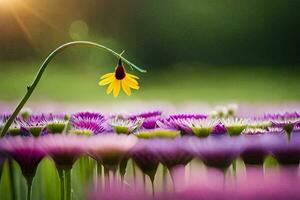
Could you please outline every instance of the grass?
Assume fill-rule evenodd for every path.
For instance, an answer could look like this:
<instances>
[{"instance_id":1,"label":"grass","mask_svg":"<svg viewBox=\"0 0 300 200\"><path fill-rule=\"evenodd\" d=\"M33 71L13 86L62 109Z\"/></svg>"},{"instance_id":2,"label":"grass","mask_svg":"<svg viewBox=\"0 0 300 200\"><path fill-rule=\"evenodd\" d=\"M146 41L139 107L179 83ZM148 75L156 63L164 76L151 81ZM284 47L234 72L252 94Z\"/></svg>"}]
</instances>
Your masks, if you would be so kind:
<instances>
[{"instance_id":1,"label":"grass","mask_svg":"<svg viewBox=\"0 0 300 200\"><path fill-rule=\"evenodd\" d=\"M113 69L107 68L94 68L83 66L77 63L74 67L68 64L52 64L46 71L40 83L32 96L32 100L37 100L70 101L74 102L79 101L115 101L136 99L147 100L167 100L172 102L193 101L205 101L209 102L232 101L245 101L249 102L270 101L274 102L287 101L295 101L300 100L300 79L297 77L300 71L299 67L287 67L269 66L244 67L242 66L211 66L192 64L194 65L178 65L160 70L151 70L146 74L142 74L134 73L141 76L140 82L141 88L138 92L134 92L132 97L128 98L123 93L118 100L106 95L104 87L99 87L97 83L101 74L111 71ZM29 63L8 63L1 64L0 81L0 101L9 101L19 99L26 91L26 87L33 79L38 68Z\"/></svg>"}]
</instances>

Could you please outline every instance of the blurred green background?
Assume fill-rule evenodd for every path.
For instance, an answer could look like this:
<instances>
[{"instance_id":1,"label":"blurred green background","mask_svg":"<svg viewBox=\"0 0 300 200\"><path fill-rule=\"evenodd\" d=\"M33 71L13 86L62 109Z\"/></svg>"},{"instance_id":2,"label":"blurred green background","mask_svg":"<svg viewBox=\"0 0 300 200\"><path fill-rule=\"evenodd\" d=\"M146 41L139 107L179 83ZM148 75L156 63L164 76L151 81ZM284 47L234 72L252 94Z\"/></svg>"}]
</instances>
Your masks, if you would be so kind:
<instances>
[{"instance_id":1,"label":"blurred green background","mask_svg":"<svg viewBox=\"0 0 300 200\"><path fill-rule=\"evenodd\" d=\"M119 52L126 50L125 57L150 71L146 74L131 72L140 76L141 89L129 98L122 95L118 100L142 99L147 100L190 101L190 100L214 102L223 101L299 101L300 79L298 78L300 70L300 58L299 54L300 42L300 14L299 9L300 1L276 0L253 0L249 1L227 0L220 1L208 0L166 0L162 1L132 0L127 1L117 0L0 0L0 101L18 100L26 91L26 86L30 83L44 58L58 45L74 40L91 40L107 46ZM110 101L114 97L105 95L105 88L97 86L100 75L113 70L117 60L110 55L95 49L81 48L72 48L61 54L51 63L33 96L33 100L74 101Z\"/></svg>"}]
</instances>

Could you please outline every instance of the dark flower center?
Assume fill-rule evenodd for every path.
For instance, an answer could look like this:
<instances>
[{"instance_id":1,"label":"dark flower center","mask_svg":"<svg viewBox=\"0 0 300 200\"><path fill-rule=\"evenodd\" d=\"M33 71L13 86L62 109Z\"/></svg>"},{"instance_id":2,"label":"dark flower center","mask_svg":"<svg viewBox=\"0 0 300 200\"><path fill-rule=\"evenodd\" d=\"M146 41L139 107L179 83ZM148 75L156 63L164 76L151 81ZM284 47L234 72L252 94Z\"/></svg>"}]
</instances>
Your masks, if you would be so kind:
<instances>
[{"instance_id":1,"label":"dark flower center","mask_svg":"<svg viewBox=\"0 0 300 200\"><path fill-rule=\"evenodd\" d=\"M126 74L125 75L125 70L123 65L121 59L120 59L117 67L115 71L115 78L119 80L121 80L125 78Z\"/></svg>"}]
</instances>

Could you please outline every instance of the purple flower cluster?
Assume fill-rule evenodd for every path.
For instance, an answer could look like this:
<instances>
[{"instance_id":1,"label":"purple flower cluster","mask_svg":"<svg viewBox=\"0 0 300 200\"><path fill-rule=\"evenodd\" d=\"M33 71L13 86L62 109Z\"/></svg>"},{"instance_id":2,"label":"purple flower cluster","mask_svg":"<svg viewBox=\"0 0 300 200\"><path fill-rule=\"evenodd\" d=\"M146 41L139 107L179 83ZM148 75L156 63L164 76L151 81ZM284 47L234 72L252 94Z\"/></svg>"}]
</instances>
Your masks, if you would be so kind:
<instances>
[{"instance_id":1,"label":"purple flower cluster","mask_svg":"<svg viewBox=\"0 0 300 200\"><path fill-rule=\"evenodd\" d=\"M258 118L247 118L231 117L221 118L198 114L181 114L162 117L162 112L156 111L128 116L117 116L113 118L106 117L100 113L90 112L82 112L73 114L69 116L65 114L31 114L25 118L19 115L8 132L10 136L0 139L0 170L4 159L12 158L19 164L25 178L29 179L33 177L39 163L45 156L49 156L54 162L59 171L70 171L77 160L80 156L88 156L104 167L106 174L110 171L115 175L122 165L123 181L127 162L131 159L145 175L149 176L153 184L160 164L169 171L174 184L183 177L178 176L177 170L184 168L194 160L200 160L208 170L216 169L224 174L228 172L231 166L235 168L236 158L241 158L247 170L253 166L262 168L267 157L271 156L276 159L280 167L298 167L300 160L300 133L295 128L299 124L300 118L298 113L291 113L268 115ZM157 197L164 199L172 198L178 195L178 199L193 199L187 191L191 191L197 198L211 190L197 190L195 186L190 184L183 186L179 192L176 185L176 192L164 193L164 198L157 193ZM235 183L227 186L230 190L224 192L227 194L244 199L245 187L237 187ZM0 128L5 122L10 115L0 115ZM220 188L214 191L216 196L221 192ZM144 200L148 198L145 193L141 193ZM268 197L258 192L259 197ZM279 181L274 187L281 186ZM264 185L266 190L271 189ZM258 177L255 181L261 181ZM278 191L290 191L284 189ZM120 194L126 190L120 190ZM287 140L285 135L289 136Z\"/></svg>"},{"instance_id":2,"label":"purple flower cluster","mask_svg":"<svg viewBox=\"0 0 300 200\"><path fill-rule=\"evenodd\" d=\"M36 137L43 135L59 133L71 133L83 135L92 135L112 132L130 134L138 134L141 132L146 133L149 129L149 137L153 137L158 134L153 134L153 130L174 131L180 131L180 135L195 135L199 137L206 137L210 135L223 135L228 133L231 136L242 135L240 134L251 135L285 132L290 139L292 133L300 129L300 114L296 113L272 114L267 114L261 117L249 118L228 117L222 118L209 116L204 114L181 114L171 115L163 117L161 110L148 112L125 116L106 117L100 113L92 112L81 112L73 114L69 116L65 114L53 114L49 113L43 114L30 114L25 118L19 115L8 131L9 135L33 136ZM9 116L7 113L0 115L0 129L3 127Z\"/></svg>"}]
</instances>

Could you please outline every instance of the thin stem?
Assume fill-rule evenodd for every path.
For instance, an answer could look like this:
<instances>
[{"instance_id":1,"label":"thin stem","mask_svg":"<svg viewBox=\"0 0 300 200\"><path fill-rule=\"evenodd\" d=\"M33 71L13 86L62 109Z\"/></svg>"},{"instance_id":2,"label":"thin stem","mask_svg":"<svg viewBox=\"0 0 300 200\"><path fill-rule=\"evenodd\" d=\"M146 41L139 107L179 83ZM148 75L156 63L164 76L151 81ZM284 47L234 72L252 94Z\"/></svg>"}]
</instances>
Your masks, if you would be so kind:
<instances>
[{"instance_id":1,"label":"thin stem","mask_svg":"<svg viewBox=\"0 0 300 200\"><path fill-rule=\"evenodd\" d=\"M64 171L61 169L57 169L58 171L58 173L60 181L60 200L64 200L65 195L64 191L65 193L65 180Z\"/></svg>"},{"instance_id":2,"label":"thin stem","mask_svg":"<svg viewBox=\"0 0 300 200\"><path fill-rule=\"evenodd\" d=\"M126 173L126 169L128 161L128 158L124 158L126 159L122 159L119 165L119 171L121 179L121 184L123 184L125 175Z\"/></svg>"},{"instance_id":3,"label":"thin stem","mask_svg":"<svg viewBox=\"0 0 300 200\"><path fill-rule=\"evenodd\" d=\"M136 188L137 183L136 172L136 168L135 163L133 160L132 162L133 175L134 181L134 187Z\"/></svg>"},{"instance_id":4,"label":"thin stem","mask_svg":"<svg viewBox=\"0 0 300 200\"><path fill-rule=\"evenodd\" d=\"M101 164L97 162L97 174L98 178L102 176L102 165Z\"/></svg>"},{"instance_id":5,"label":"thin stem","mask_svg":"<svg viewBox=\"0 0 300 200\"><path fill-rule=\"evenodd\" d=\"M226 178L227 168L222 169L221 171L223 175L223 190L225 190L226 186Z\"/></svg>"},{"instance_id":6,"label":"thin stem","mask_svg":"<svg viewBox=\"0 0 300 200\"><path fill-rule=\"evenodd\" d=\"M155 196L155 192L154 181L154 176L149 176L151 181L152 194L153 200Z\"/></svg>"},{"instance_id":7,"label":"thin stem","mask_svg":"<svg viewBox=\"0 0 300 200\"><path fill-rule=\"evenodd\" d=\"M232 163L233 176L236 177L237 168L236 164L237 164L235 159Z\"/></svg>"},{"instance_id":8,"label":"thin stem","mask_svg":"<svg viewBox=\"0 0 300 200\"><path fill-rule=\"evenodd\" d=\"M96 167L97 171L96 178L96 189L99 189L99 185L102 185L102 165L98 162L97 161Z\"/></svg>"},{"instance_id":9,"label":"thin stem","mask_svg":"<svg viewBox=\"0 0 300 200\"><path fill-rule=\"evenodd\" d=\"M147 72L146 71L138 67L126 59L120 54L104 46L93 42L85 41L73 41L75 42L70 42L62 45L57 48L49 54L40 67L40 68L34 80L31 85L27 87L27 92L18 105L6 123L1 132L1 137L5 136L6 133L9 128L23 107L30 97L40 80L44 72L48 65L55 56L56 55L61 52L65 49L72 46L87 46L96 48L104 50L117 57L118 58L120 58L126 63L130 66L143 73Z\"/></svg>"},{"instance_id":10,"label":"thin stem","mask_svg":"<svg viewBox=\"0 0 300 200\"><path fill-rule=\"evenodd\" d=\"M167 167L163 165L163 169L162 174L163 177L162 178L163 184L162 182L163 186L163 191L166 191L167 185Z\"/></svg>"},{"instance_id":11,"label":"thin stem","mask_svg":"<svg viewBox=\"0 0 300 200\"><path fill-rule=\"evenodd\" d=\"M12 200L16 200L15 182L15 177L13 165L12 159L8 159L8 168L9 166L8 171L9 169L10 186L11 196Z\"/></svg>"},{"instance_id":12,"label":"thin stem","mask_svg":"<svg viewBox=\"0 0 300 200\"><path fill-rule=\"evenodd\" d=\"M26 200L31 200L32 185L32 182L33 178L32 177L28 177L27 179L26 177L27 187L27 196Z\"/></svg>"},{"instance_id":13,"label":"thin stem","mask_svg":"<svg viewBox=\"0 0 300 200\"><path fill-rule=\"evenodd\" d=\"M66 192L65 199L67 200L71 200L72 198L72 190L71 175L71 169L66 169L68 170L64 170L65 174Z\"/></svg>"},{"instance_id":14,"label":"thin stem","mask_svg":"<svg viewBox=\"0 0 300 200\"><path fill-rule=\"evenodd\" d=\"M108 190L110 189L110 184L109 169L105 167L104 168L105 182L105 189Z\"/></svg>"},{"instance_id":15,"label":"thin stem","mask_svg":"<svg viewBox=\"0 0 300 200\"><path fill-rule=\"evenodd\" d=\"M113 186L116 186L118 184L117 175L117 171L115 170L112 171L113 175L113 181L112 179Z\"/></svg>"},{"instance_id":16,"label":"thin stem","mask_svg":"<svg viewBox=\"0 0 300 200\"><path fill-rule=\"evenodd\" d=\"M143 172L142 176L143 180L144 191L146 192L147 188L146 181L146 176Z\"/></svg>"}]
</instances>

